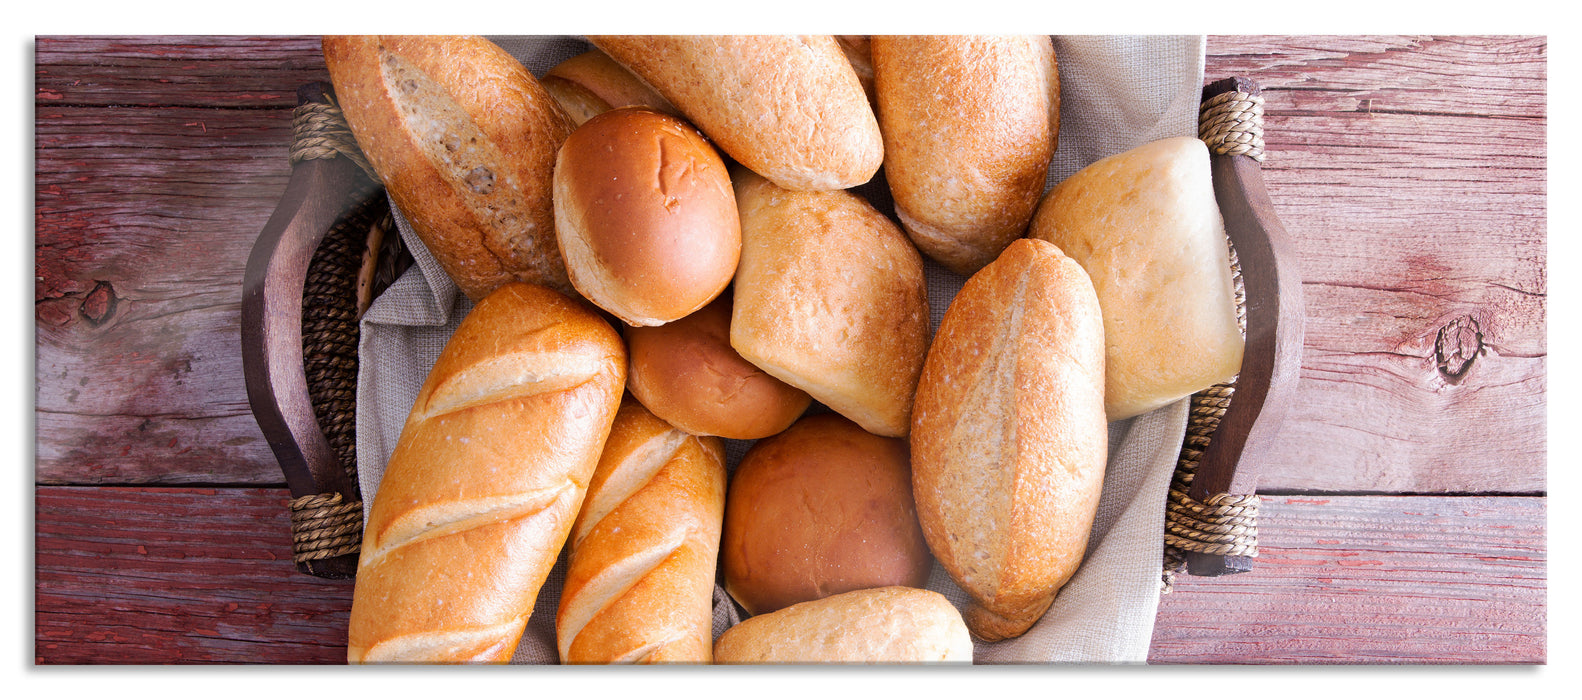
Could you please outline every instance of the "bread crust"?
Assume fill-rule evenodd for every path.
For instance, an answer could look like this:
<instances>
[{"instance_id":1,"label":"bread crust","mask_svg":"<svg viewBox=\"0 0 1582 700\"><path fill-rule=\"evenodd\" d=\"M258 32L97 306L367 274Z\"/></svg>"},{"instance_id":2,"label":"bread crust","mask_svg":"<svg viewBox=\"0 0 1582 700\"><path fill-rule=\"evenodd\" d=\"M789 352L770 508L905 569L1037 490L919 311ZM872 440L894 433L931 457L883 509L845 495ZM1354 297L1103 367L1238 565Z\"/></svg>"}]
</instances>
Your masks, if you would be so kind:
<instances>
[{"instance_id":1,"label":"bread crust","mask_svg":"<svg viewBox=\"0 0 1582 700\"><path fill-rule=\"evenodd\" d=\"M894 585L925 587L933 562L919 525L913 499L906 441L872 435L838 414L823 413L802 418L784 432L753 444L734 472L721 547L721 565L725 590L750 614L764 614L801 602L853 590Z\"/></svg>"},{"instance_id":2,"label":"bread crust","mask_svg":"<svg viewBox=\"0 0 1582 700\"><path fill-rule=\"evenodd\" d=\"M675 116L680 116L679 112L652 88L598 49L591 49L550 68L539 81L569 113L578 126L602 112L625 106L643 106Z\"/></svg>"},{"instance_id":3,"label":"bread crust","mask_svg":"<svg viewBox=\"0 0 1582 700\"><path fill-rule=\"evenodd\" d=\"M959 274L969 275L994 259L1010 242L1023 234L1043 192L1059 129L1059 85L1053 44L1049 36L874 36L871 48L878 115L884 136L885 174L903 228L924 253Z\"/></svg>"},{"instance_id":4,"label":"bread crust","mask_svg":"<svg viewBox=\"0 0 1582 700\"><path fill-rule=\"evenodd\" d=\"M1059 246L1088 271L1103 309L1108 349L1106 399L1109 420L1118 420L1146 413L1231 378L1240 371L1245 344L1237 320L1233 281L1223 222L1214 193L1208 148L1195 137L1176 137L1149 143L1091 164L1050 190L1037 212L1028 234Z\"/></svg>"},{"instance_id":5,"label":"bread crust","mask_svg":"<svg viewBox=\"0 0 1582 700\"><path fill-rule=\"evenodd\" d=\"M927 590L895 586L853 591L787 607L776 612L749 618L723 633L715 642L714 659L719 664L853 664L972 663L973 645L959 613L942 594Z\"/></svg>"},{"instance_id":6,"label":"bread crust","mask_svg":"<svg viewBox=\"0 0 1582 700\"><path fill-rule=\"evenodd\" d=\"M928 345L929 311L922 257L897 226L860 197L847 191L814 192L786 190L755 174L738 168L732 171L742 223L743 249L735 283L730 345L744 358L878 435L897 438L906 434L917 380Z\"/></svg>"},{"instance_id":7,"label":"bread crust","mask_svg":"<svg viewBox=\"0 0 1582 700\"><path fill-rule=\"evenodd\" d=\"M682 120L643 107L623 107L593 117L568 138L556 157L553 180L556 233L573 286L588 299L630 325L657 326L686 316L715 298L731 283L741 250L740 221L727 169L717 153L695 129Z\"/></svg>"},{"instance_id":8,"label":"bread crust","mask_svg":"<svg viewBox=\"0 0 1582 700\"><path fill-rule=\"evenodd\" d=\"M686 435L652 414L630 396L622 402L569 542L568 566L557 615L557 643L562 663L710 663L712 656L712 602L726 486L723 445L718 438Z\"/></svg>"},{"instance_id":9,"label":"bread crust","mask_svg":"<svg viewBox=\"0 0 1582 700\"><path fill-rule=\"evenodd\" d=\"M883 162L883 143L874 114L853 67L832 36L589 36L591 42L652 86L735 160L789 190L838 190L862 184L871 179Z\"/></svg>"},{"instance_id":10,"label":"bread crust","mask_svg":"<svg viewBox=\"0 0 1582 700\"><path fill-rule=\"evenodd\" d=\"M935 557L981 610L968 609L964 616L975 637L991 641L1022 634L1039 618L1082 561L1108 458L1104 407L1104 335L1097 299L1083 269L1046 241L1020 239L968 281L948 309L932 345L919 384L910 439L914 494L923 531Z\"/></svg>"},{"instance_id":11,"label":"bread crust","mask_svg":"<svg viewBox=\"0 0 1582 700\"><path fill-rule=\"evenodd\" d=\"M808 394L773 377L743 358L729 345L732 294L728 290L705 307L685 317L657 327L625 327L622 332L629 346L628 391L659 417L688 433L742 440L756 440L782 432L807 410L812 400Z\"/></svg>"},{"instance_id":12,"label":"bread crust","mask_svg":"<svg viewBox=\"0 0 1582 700\"><path fill-rule=\"evenodd\" d=\"M511 282L480 301L456 329L424 383L386 468L365 527L348 633L348 660L353 663L502 663L510 659L542 585L573 523L616 411L625 374L625 351L616 332L585 305L544 287Z\"/></svg>"},{"instance_id":13,"label":"bread crust","mask_svg":"<svg viewBox=\"0 0 1582 700\"><path fill-rule=\"evenodd\" d=\"M555 238L550 179L556 150L574 128L570 117L521 64L494 43L478 36L327 36L321 44L340 106L361 150L420 239L464 294L476 302L505 282L521 281L548 286L574 296Z\"/></svg>"}]
</instances>

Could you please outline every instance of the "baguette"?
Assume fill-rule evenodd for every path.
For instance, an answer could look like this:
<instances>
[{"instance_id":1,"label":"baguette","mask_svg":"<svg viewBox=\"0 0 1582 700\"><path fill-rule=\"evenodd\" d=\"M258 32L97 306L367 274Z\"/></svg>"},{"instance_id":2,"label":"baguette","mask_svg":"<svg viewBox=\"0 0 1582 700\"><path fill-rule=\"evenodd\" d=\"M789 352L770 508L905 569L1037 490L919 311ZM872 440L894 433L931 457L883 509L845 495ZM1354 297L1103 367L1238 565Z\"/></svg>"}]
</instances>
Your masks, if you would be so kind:
<instances>
[{"instance_id":1,"label":"baguette","mask_svg":"<svg viewBox=\"0 0 1582 700\"><path fill-rule=\"evenodd\" d=\"M710 36L589 36L591 42L653 87L736 161L785 188L797 190L839 190L869 182L883 161L883 144L876 118L851 63L832 36Z\"/></svg>"},{"instance_id":2,"label":"baguette","mask_svg":"<svg viewBox=\"0 0 1582 700\"><path fill-rule=\"evenodd\" d=\"M563 663L709 663L712 655L712 602L726 488L723 443L717 438L688 435L663 422L630 397L622 402L569 541L569 562L556 620L558 650Z\"/></svg>"},{"instance_id":3,"label":"baguette","mask_svg":"<svg viewBox=\"0 0 1582 700\"><path fill-rule=\"evenodd\" d=\"M1177 137L1152 142L1090 164L1052 189L1039 206L1028 235L1059 245L1089 272L1102 306L1108 347L1106 401L1109 420L1119 420L1151 411L1231 378L1240 371L1245 345L1238 323L1233 279L1223 222L1214 192L1208 148L1199 138Z\"/></svg>"},{"instance_id":4,"label":"baguette","mask_svg":"<svg viewBox=\"0 0 1582 700\"><path fill-rule=\"evenodd\" d=\"M475 302L505 282L520 281L548 286L574 296L555 237L551 197L551 177L556 151L573 129L572 119L517 60L484 37L367 36L328 36L321 45L339 103L357 143L414 232L460 290Z\"/></svg>"},{"instance_id":5,"label":"baguette","mask_svg":"<svg viewBox=\"0 0 1582 700\"><path fill-rule=\"evenodd\" d=\"M613 328L584 304L540 286L511 282L485 297L460 323L423 384L393 452L368 515L357 574L348 633L349 663L503 663L511 658L541 588L572 526L617 409L625 373L624 347Z\"/></svg>"},{"instance_id":6,"label":"baguette","mask_svg":"<svg viewBox=\"0 0 1582 700\"><path fill-rule=\"evenodd\" d=\"M928 346L929 311L922 257L896 225L858 195L846 191L800 192L786 190L755 174L738 168L733 170L743 242L734 289L734 304L730 330L731 345L740 355L779 380L796 387L875 434L894 438L906 435L917 378Z\"/></svg>"},{"instance_id":7,"label":"baguette","mask_svg":"<svg viewBox=\"0 0 1582 700\"><path fill-rule=\"evenodd\" d=\"M1044 190L1059 127L1059 83L1052 40L1047 36L875 36L871 42L874 82L885 153L884 171L901 225L922 252L958 274L969 275L993 260L1010 242L1023 234Z\"/></svg>"},{"instance_id":8,"label":"baguette","mask_svg":"<svg viewBox=\"0 0 1582 700\"><path fill-rule=\"evenodd\" d=\"M1083 269L1046 241L1020 238L997 259L970 278L948 308L931 347L918 388L910 438L915 502L925 537L936 559L973 600L963 614L971 633L987 642L1020 635L1040 618L1081 562L1095 513L1107 459L1107 434L1104 407L1104 335L1097 297Z\"/></svg>"},{"instance_id":9,"label":"baguette","mask_svg":"<svg viewBox=\"0 0 1582 700\"><path fill-rule=\"evenodd\" d=\"M934 591L898 586L853 591L790 606L775 612L749 618L726 631L715 641L714 656L717 664L793 664L836 663L853 664L972 663L973 645L960 614L944 596Z\"/></svg>"}]
</instances>

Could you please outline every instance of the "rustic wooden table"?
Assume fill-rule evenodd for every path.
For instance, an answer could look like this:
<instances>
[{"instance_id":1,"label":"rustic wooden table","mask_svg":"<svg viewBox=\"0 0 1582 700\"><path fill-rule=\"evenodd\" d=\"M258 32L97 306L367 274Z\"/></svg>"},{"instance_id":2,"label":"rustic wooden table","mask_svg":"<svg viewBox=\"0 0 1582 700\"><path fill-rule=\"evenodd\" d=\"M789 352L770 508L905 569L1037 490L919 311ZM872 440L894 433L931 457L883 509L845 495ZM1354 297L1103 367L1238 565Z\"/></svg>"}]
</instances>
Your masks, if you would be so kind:
<instances>
[{"instance_id":1,"label":"rustic wooden table","mask_svg":"<svg viewBox=\"0 0 1582 700\"><path fill-rule=\"evenodd\" d=\"M1283 446L1264 468L1261 552L1254 572L1223 578L1182 578L1160 604L1150 660L1156 663L1542 663L1546 661L1546 70L1547 40L1515 37L1215 37L1208 38L1207 77L1249 76L1266 91L1267 187L1299 253L1308 315L1299 396L1283 430ZM352 586L298 574L292 565L284 480L250 413L243 386L238 325L242 272L250 248L284 189L295 87L327 75L314 37L37 37L35 46L36 270L35 662L39 664L342 663Z\"/></svg>"}]
</instances>

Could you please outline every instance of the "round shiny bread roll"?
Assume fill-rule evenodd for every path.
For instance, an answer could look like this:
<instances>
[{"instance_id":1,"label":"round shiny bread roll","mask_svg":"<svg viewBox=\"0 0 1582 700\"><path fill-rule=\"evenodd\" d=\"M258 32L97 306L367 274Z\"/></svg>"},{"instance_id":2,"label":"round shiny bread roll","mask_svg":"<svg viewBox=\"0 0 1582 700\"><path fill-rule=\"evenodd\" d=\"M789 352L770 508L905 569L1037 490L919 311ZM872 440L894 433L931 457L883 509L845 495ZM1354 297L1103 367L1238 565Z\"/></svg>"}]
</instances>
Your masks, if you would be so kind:
<instances>
[{"instance_id":1,"label":"round shiny bread roll","mask_svg":"<svg viewBox=\"0 0 1582 700\"><path fill-rule=\"evenodd\" d=\"M589 300L632 326L653 326L679 319L706 305L723 291L735 273L741 247L740 223L729 176L721 158L698 131L682 120L646 108L628 107L605 112L587 121L569 136L558 153L553 176L553 198L557 237L572 285Z\"/></svg>"},{"instance_id":2,"label":"round shiny bread roll","mask_svg":"<svg viewBox=\"0 0 1582 700\"><path fill-rule=\"evenodd\" d=\"M811 397L805 392L780 381L741 357L730 345L731 294L727 291L703 308L683 318L661 326L625 328L624 334L628 345L628 390L649 410L672 425L688 433L743 440L766 438L785 430L810 407Z\"/></svg>"},{"instance_id":3,"label":"round shiny bread roll","mask_svg":"<svg viewBox=\"0 0 1582 700\"><path fill-rule=\"evenodd\" d=\"M784 432L754 444L735 471L728 492L721 548L725 590L752 615L764 614L801 602L859 589L897 585L918 588L925 586L933 563L914 506L907 444L903 440L872 435L836 413L806 416Z\"/></svg>"}]
</instances>

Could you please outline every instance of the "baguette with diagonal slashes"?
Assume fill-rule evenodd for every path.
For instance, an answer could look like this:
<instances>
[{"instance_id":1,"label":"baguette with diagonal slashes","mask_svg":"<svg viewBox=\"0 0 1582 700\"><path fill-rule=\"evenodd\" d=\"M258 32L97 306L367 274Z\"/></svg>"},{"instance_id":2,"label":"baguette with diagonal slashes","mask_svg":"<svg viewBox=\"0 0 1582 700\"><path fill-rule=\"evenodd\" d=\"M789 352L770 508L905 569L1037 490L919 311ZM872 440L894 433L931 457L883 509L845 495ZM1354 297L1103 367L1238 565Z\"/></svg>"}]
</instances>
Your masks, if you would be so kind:
<instances>
[{"instance_id":1,"label":"baguette with diagonal slashes","mask_svg":"<svg viewBox=\"0 0 1582 700\"><path fill-rule=\"evenodd\" d=\"M558 649L562 663L709 663L712 656L712 602L726 487L723 443L719 438L689 435L658 418L633 398L623 400L569 543L569 562L556 622Z\"/></svg>"},{"instance_id":2,"label":"baguette with diagonal slashes","mask_svg":"<svg viewBox=\"0 0 1582 700\"><path fill-rule=\"evenodd\" d=\"M425 663L505 662L511 658L540 590L571 529L615 415L625 379L626 354L618 333L589 307L544 287L511 282L482 299L451 336L421 389L382 478L366 524L349 625L348 662Z\"/></svg>"}]
</instances>

